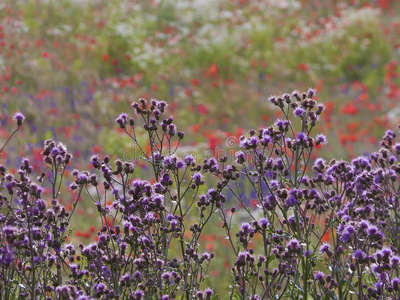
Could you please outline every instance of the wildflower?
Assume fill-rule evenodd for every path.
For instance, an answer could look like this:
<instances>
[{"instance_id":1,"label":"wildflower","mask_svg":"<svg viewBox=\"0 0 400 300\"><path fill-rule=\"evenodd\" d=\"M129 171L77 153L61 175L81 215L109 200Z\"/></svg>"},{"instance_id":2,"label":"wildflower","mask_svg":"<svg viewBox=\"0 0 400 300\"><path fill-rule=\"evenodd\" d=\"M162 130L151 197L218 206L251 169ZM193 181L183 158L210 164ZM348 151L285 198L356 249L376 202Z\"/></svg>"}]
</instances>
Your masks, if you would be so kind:
<instances>
[{"instance_id":1,"label":"wildflower","mask_svg":"<svg viewBox=\"0 0 400 300\"><path fill-rule=\"evenodd\" d=\"M192 178L196 186L198 186L203 185L205 181L202 179L203 175L199 172L197 172L192 175Z\"/></svg>"},{"instance_id":2,"label":"wildflower","mask_svg":"<svg viewBox=\"0 0 400 300\"><path fill-rule=\"evenodd\" d=\"M171 124L167 126L167 130L169 135L172 136L174 136L175 135L177 131L176 126L175 124Z\"/></svg>"},{"instance_id":3,"label":"wildflower","mask_svg":"<svg viewBox=\"0 0 400 300\"><path fill-rule=\"evenodd\" d=\"M115 120L120 127L120 128L124 129L127 121L127 114L125 113L123 113Z\"/></svg>"},{"instance_id":4,"label":"wildflower","mask_svg":"<svg viewBox=\"0 0 400 300\"><path fill-rule=\"evenodd\" d=\"M317 107L316 115L320 115L325 109L325 106L322 104L318 104Z\"/></svg>"},{"instance_id":5,"label":"wildflower","mask_svg":"<svg viewBox=\"0 0 400 300\"><path fill-rule=\"evenodd\" d=\"M260 218L259 225L260 225L262 229L266 229L269 223L267 219L263 218L261 220Z\"/></svg>"},{"instance_id":6,"label":"wildflower","mask_svg":"<svg viewBox=\"0 0 400 300\"><path fill-rule=\"evenodd\" d=\"M133 274L133 278L137 281L140 281L142 277L142 274L138 271L137 271Z\"/></svg>"},{"instance_id":7,"label":"wildflower","mask_svg":"<svg viewBox=\"0 0 400 300\"><path fill-rule=\"evenodd\" d=\"M312 98L314 97L316 93L315 89L309 88L307 92L307 96L308 98Z\"/></svg>"},{"instance_id":8,"label":"wildflower","mask_svg":"<svg viewBox=\"0 0 400 300\"><path fill-rule=\"evenodd\" d=\"M394 148L396 152L397 155L400 155L400 143L396 143L394 146Z\"/></svg>"},{"instance_id":9,"label":"wildflower","mask_svg":"<svg viewBox=\"0 0 400 300\"><path fill-rule=\"evenodd\" d=\"M204 292L200 291L199 290L196 294L196 297L201 300L204 300Z\"/></svg>"},{"instance_id":10,"label":"wildflower","mask_svg":"<svg viewBox=\"0 0 400 300\"><path fill-rule=\"evenodd\" d=\"M400 267L400 257L396 255L395 255L391 257L390 262L392 266L392 267L396 268Z\"/></svg>"},{"instance_id":11,"label":"wildflower","mask_svg":"<svg viewBox=\"0 0 400 300\"><path fill-rule=\"evenodd\" d=\"M168 284L170 284L171 275L172 274L168 272L164 272L161 276L164 281Z\"/></svg>"},{"instance_id":12,"label":"wildflower","mask_svg":"<svg viewBox=\"0 0 400 300\"><path fill-rule=\"evenodd\" d=\"M303 108L299 107L294 110L294 115L298 117L302 117L305 113L305 110Z\"/></svg>"},{"instance_id":13,"label":"wildflower","mask_svg":"<svg viewBox=\"0 0 400 300\"><path fill-rule=\"evenodd\" d=\"M339 238L340 241L344 243L348 243L351 239L354 232L354 227L350 226L346 227L344 231L341 234Z\"/></svg>"},{"instance_id":14,"label":"wildflower","mask_svg":"<svg viewBox=\"0 0 400 300\"><path fill-rule=\"evenodd\" d=\"M93 166L93 167L97 169L101 167L100 159L99 159L98 155L92 155L90 159L90 161Z\"/></svg>"},{"instance_id":15,"label":"wildflower","mask_svg":"<svg viewBox=\"0 0 400 300\"><path fill-rule=\"evenodd\" d=\"M327 254L329 257L332 253L330 249L330 244L326 243L325 243L323 244L322 244L320 248L320 252L323 254Z\"/></svg>"},{"instance_id":16,"label":"wildflower","mask_svg":"<svg viewBox=\"0 0 400 300\"><path fill-rule=\"evenodd\" d=\"M138 290L134 292L134 299L136 300L140 300L144 299L144 292L140 290Z\"/></svg>"},{"instance_id":17,"label":"wildflower","mask_svg":"<svg viewBox=\"0 0 400 300\"><path fill-rule=\"evenodd\" d=\"M14 118L14 120L18 121L17 122L17 125L20 126L21 126L23 122L25 119L24 115L22 113L19 112L15 113Z\"/></svg>"},{"instance_id":18,"label":"wildflower","mask_svg":"<svg viewBox=\"0 0 400 300\"><path fill-rule=\"evenodd\" d=\"M269 101L270 102L275 105L277 105L276 97L274 96L272 96L268 99Z\"/></svg>"},{"instance_id":19,"label":"wildflower","mask_svg":"<svg viewBox=\"0 0 400 300\"><path fill-rule=\"evenodd\" d=\"M258 138L256 136L252 136L248 141L248 147L251 149L253 149L257 147L258 142Z\"/></svg>"},{"instance_id":20,"label":"wildflower","mask_svg":"<svg viewBox=\"0 0 400 300\"><path fill-rule=\"evenodd\" d=\"M188 164L188 166L193 164L194 162L194 157L192 155L188 155L186 156L185 156L184 160L186 164L187 166Z\"/></svg>"},{"instance_id":21,"label":"wildflower","mask_svg":"<svg viewBox=\"0 0 400 300\"><path fill-rule=\"evenodd\" d=\"M246 260L248 253L247 251L243 252L239 252L238 255L237 259L235 263L235 266L236 264L237 268L239 268L246 265Z\"/></svg>"},{"instance_id":22,"label":"wildflower","mask_svg":"<svg viewBox=\"0 0 400 300\"><path fill-rule=\"evenodd\" d=\"M204 293L205 293L206 299L210 299L213 295L214 293L212 289L208 288L207 288Z\"/></svg>"},{"instance_id":23,"label":"wildflower","mask_svg":"<svg viewBox=\"0 0 400 300\"><path fill-rule=\"evenodd\" d=\"M392 283L393 289L396 291L398 291L400 287L400 278L396 277L394 279L393 277Z\"/></svg>"},{"instance_id":24,"label":"wildflower","mask_svg":"<svg viewBox=\"0 0 400 300\"><path fill-rule=\"evenodd\" d=\"M299 92L295 90L295 91L292 92L292 96L296 98L296 100L301 101L300 93Z\"/></svg>"},{"instance_id":25,"label":"wildflower","mask_svg":"<svg viewBox=\"0 0 400 300\"><path fill-rule=\"evenodd\" d=\"M260 145L267 146L272 142L272 140L271 136L267 135L269 134L266 134L264 135L263 136L260 142L262 144Z\"/></svg>"},{"instance_id":26,"label":"wildflower","mask_svg":"<svg viewBox=\"0 0 400 300\"><path fill-rule=\"evenodd\" d=\"M289 94L287 93L286 93L282 95L282 97L286 102L288 104L292 103L291 102L291 98Z\"/></svg>"},{"instance_id":27,"label":"wildflower","mask_svg":"<svg viewBox=\"0 0 400 300\"><path fill-rule=\"evenodd\" d=\"M327 139L326 139L325 135L321 134L318 134L316 138L316 145L325 144L327 143Z\"/></svg>"},{"instance_id":28,"label":"wildflower","mask_svg":"<svg viewBox=\"0 0 400 300\"><path fill-rule=\"evenodd\" d=\"M302 143L305 142L306 138L307 137L305 133L301 132L299 133L298 133L297 137L297 141L298 143Z\"/></svg>"},{"instance_id":29,"label":"wildflower","mask_svg":"<svg viewBox=\"0 0 400 300\"><path fill-rule=\"evenodd\" d=\"M361 263L363 262L366 257L366 255L361 249L357 249L354 253L353 256L355 260Z\"/></svg>"},{"instance_id":30,"label":"wildflower","mask_svg":"<svg viewBox=\"0 0 400 300\"><path fill-rule=\"evenodd\" d=\"M240 152L236 152L236 163L240 164L244 164L245 160L246 162L245 155L242 151L238 151Z\"/></svg>"},{"instance_id":31,"label":"wildflower","mask_svg":"<svg viewBox=\"0 0 400 300\"><path fill-rule=\"evenodd\" d=\"M325 274L321 271L318 271L314 273L314 280L318 281L321 285L325 284L325 280L324 278Z\"/></svg>"},{"instance_id":32,"label":"wildflower","mask_svg":"<svg viewBox=\"0 0 400 300\"><path fill-rule=\"evenodd\" d=\"M301 249L301 247L299 241L297 239L294 239L290 240L287 246L288 251L292 253L300 253Z\"/></svg>"},{"instance_id":33,"label":"wildflower","mask_svg":"<svg viewBox=\"0 0 400 300\"><path fill-rule=\"evenodd\" d=\"M181 131L179 131L177 135L178 135L179 139L183 139L185 135L185 133Z\"/></svg>"},{"instance_id":34,"label":"wildflower","mask_svg":"<svg viewBox=\"0 0 400 300\"><path fill-rule=\"evenodd\" d=\"M211 259L211 255L207 252L205 252L202 254L202 258L205 260L210 260Z\"/></svg>"}]
</instances>

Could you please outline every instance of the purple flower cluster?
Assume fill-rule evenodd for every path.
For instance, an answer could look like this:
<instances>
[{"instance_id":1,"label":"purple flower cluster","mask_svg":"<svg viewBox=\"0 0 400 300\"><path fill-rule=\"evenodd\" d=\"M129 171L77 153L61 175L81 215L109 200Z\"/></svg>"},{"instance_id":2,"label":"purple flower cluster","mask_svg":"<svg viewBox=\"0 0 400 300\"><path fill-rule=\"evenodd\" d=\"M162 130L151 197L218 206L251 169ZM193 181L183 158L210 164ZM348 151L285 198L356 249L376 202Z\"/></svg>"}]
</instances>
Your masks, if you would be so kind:
<instances>
[{"instance_id":1,"label":"purple flower cluster","mask_svg":"<svg viewBox=\"0 0 400 300\"><path fill-rule=\"evenodd\" d=\"M212 289L203 286L215 253L204 252L201 238L216 216L222 221L220 230L229 242L235 259L231 265L232 283L228 283L232 299L267 299L278 298L305 299L318 298L347 299L353 294L358 299L400 299L400 230L399 201L400 147L394 131L386 131L379 151L350 161L317 159L312 161L311 157L316 147L327 142L323 134L311 134L325 107L314 100L315 89L302 93L296 92L269 98L270 102L281 110L283 117L268 127L249 131L249 135L240 137L241 150L235 154L236 163L227 164L228 158L206 158L200 163L191 155L181 156L178 148L185 134L177 130L173 117L163 118L167 105L164 101L142 99L132 104L136 119L123 112L115 121L130 138L154 173L153 181L135 177L135 162L118 159L112 162L109 156L92 155L90 162L94 171L72 170L72 182L69 187L76 197L70 212L60 204L61 186L72 158L64 144L53 140L46 140L42 154L45 170L33 180L31 163L25 157L15 175L8 173L5 167L0 166L0 292L3 299L213 299L217 297ZM74 245L66 242L71 230L70 221L83 194L95 206L102 225L94 243ZM245 201L243 186L250 187L255 203L251 208ZM149 150L140 143L139 132L144 132L148 140ZM18 113L15 117L19 129L25 117Z\"/></svg>"},{"instance_id":2,"label":"purple flower cluster","mask_svg":"<svg viewBox=\"0 0 400 300\"><path fill-rule=\"evenodd\" d=\"M241 137L242 151L237 152L236 160L242 180L249 182L258 203L256 211L247 207L240 194L233 194L246 210L252 223L244 223L237 232L237 245L231 233L233 227L225 226L226 234L230 237L233 251L237 254L236 268L232 269L236 282L232 287L232 293L240 295L241 299L249 299L255 294L265 299L274 297L307 298L318 298L328 294L334 299L345 299L352 293L360 299L397 299L400 295L399 291L398 266L400 244L399 239L398 191L400 187L398 177L400 172L399 161L400 148L395 140L396 134L392 131L387 131L381 143L382 149L368 157L360 157L349 162L332 159L328 162L321 158L316 159L312 166L311 155L316 146L327 143L326 137L321 133L313 137L311 133L325 107L312 99L316 92L310 89L307 93L293 92L292 96L285 94L280 97L272 97L268 100L280 109L284 118L276 121L274 125L258 130L249 130L249 137ZM262 264L262 270L253 262L257 249L266 259ZM255 214L262 214L264 225L255 219ZM300 122L290 121L290 109ZM262 246L249 248L261 241ZM247 251L238 252L241 248ZM230 224L226 217L225 223ZM231 190L235 187L228 185Z\"/></svg>"}]
</instances>

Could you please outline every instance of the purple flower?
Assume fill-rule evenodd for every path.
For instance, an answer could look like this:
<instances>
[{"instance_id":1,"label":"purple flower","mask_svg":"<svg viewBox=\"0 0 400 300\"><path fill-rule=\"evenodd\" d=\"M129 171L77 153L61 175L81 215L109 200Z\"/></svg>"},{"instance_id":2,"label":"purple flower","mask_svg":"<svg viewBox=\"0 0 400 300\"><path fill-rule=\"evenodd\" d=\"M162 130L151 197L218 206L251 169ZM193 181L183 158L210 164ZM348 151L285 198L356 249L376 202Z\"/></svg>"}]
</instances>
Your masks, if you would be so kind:
<instances>
[{"instance_id":1,"label":"purple flower","mask_svg":"<svg viewBox=\"0 0 400 300\"><path fill-rule=\"evenodd\" d=\"M328 254L328 253L330 250L330 244L326 243L324 243L320 248L320 252L323 254Z\"/></svg>"},{"instance_id":2,"label":"purple flower","mask_svg":"<svg viewBox=\"0 0 400 300\"><path fill-rule=\"evenodd\" d=\"M309 98L313 98L316 93L315 89L309 88L307 92L307 97Z\"/></svg>"},{"instance_id":3,"label":"purple flower","mask_svg":"<svg viewBox=\"0 0 400 300\"><path fill-rule=\"evenodd\" d=\"M206 299L210 299L213 295L214 293L212 289L208 288L207 288L204 293L205 293Z\"/></svg>"},{"instance_id":4,"label":"purple flower","mask_svg":"<svg viewBox=\"0 0 400 300\"><path fill-rule=\"evenodd\" d=\"M128 115L125 113L121 113L119 117L122 119L126 122L127 120Z\"/></svg>"},{"instance_id":5,"label":"purple flower","mask_svg":"<svg viewBox=\"0 0 400 300\"><path fill-rule=\"evenodd\" d=\"M268 101L275 105L277 104L277 101L275 96L271 96L268 100L270 100Z\"/></svg>"},{"instance_id":6,"label":"purple flower","mask_svg":"<svg viewBox=\"0 0 400 300\"><path fill-rule=\"evenodd\" d=\"M1 247L0 248L0 264L3 265L7 265L11 264L14 260L14 253L9 245Z\"/></svg>"},{"instance_id":7,"label":"purple flower","mask_svg":"<svg viewBox=\"0 0 400 300\"><path fill-rule=\"evenodd\" d=\"M397 155L400 155L400 143L396 143L394 146L394 148L396 152Z\"/></svg>"},{"instance_id":8,"label":"purple flower","mask_svg":"<svg viewBox=\"0 0 400 300\"><path fill-rule=\"evenodd\" d=\"M272 142L272 139L270 135L266 134L262 137L262 138L260 142L262 144L260 145L267 146Z\"/></svg>"},{"instance_id":9,"label":"purple flower","mask_svg":"<svg viewBox=\"0 0 400 300\"><path fill-rule=\"evenodd\" d=\"M305 111L303 108L299 107L294 110L294 115L298 117L302 117L304 115Z\"/></svg>"},{"instance_id":10,"label":"purple flower","mask_svg":"<svg viewBox=\"0 0 400 300\"><path fill-rule=\"evenodd\" d=\"M238 257L235 263L235 265L239 268L246 265L246 258L248 254L248 252L246 251L244 252L240 252L238 253Z\"/></svg>"},{"instance_id":11,"label":"purple flower","mask_svg":"<svg viewBox=\"0 0 400 300\"><path fill-rule=\"evenodd\" d=\"M292 96L295 97L299 102L301 100L300 95L300 93L296 90L292 92Z\"/></svg>"},{"instance_id":12,"label":"purple flower","mask_svg":"<svg viewBox=\"0 0 400 300\"><path fill-rule=\"evenodd\" d=\"M184 168L182 167L186 164L181 160L178 160L176 164L177 169L179 169Z\"/></svg>"},{"instance_id":13,"label":"purple flower","mask_svg":"<svg viewBox=\"0 0 400 300\"><path fill-rule=\"evenodd\" d=\"M116 122L120 127L120 128L124 129L125 127L125 125L127 121L127 114L125 113L123 113L115 120Z\"/></svg>"},{"instance_id":14,"label":"purple flower","mask_svg":"<svg viewBox=\"0 0 400 300\"><path fill-rule=\"evenodd\" d=\"M346 228L342 233L340 236L339 240L344 243L347 243L351 240L352 236L352 232Z\"/></svg>"},{"instance_id":15,"label":"purple flower","mask_svg":"<svg viewBox=\"0 0 400 300\"><path fill-rule=\"evenodd\" d=\"M161 276L164 281L168 284L170 283L171 275L172 274L168 272L164 272Z\"/></svg>"},{"instance_id":16,"label":"purple flower","mask_svg":"<svg viewBox=\"0 0 400 300\"><path fill-rule=\"evenodd\" d=\"M133 274L133 278L137 281L141 280L142 274L138 271L137 271Z\"/></svg>"},{"instance_id":17,"label":"purple flower","mask_svg":"<svg viewBox=\"0 0 400 300\"><path fill-rule=\"evenodd\" d=\"M375 287L379 293L381 292L383 287L383 283L380 281L379 281L375 283Z\"/></svg>"},{"instance_id":18,"label":"purple flower","mask_svg":"<svg viewBox=\"0 0 400 300\"><path fill-rule=\"evenodd\" d=\"M178 135L179 139L183 139L185 135L185 133L181 131L179 131L177 135Z\"/></svg>"},{"instance_id":19,"label":"purple flower","mask_svg":"<svg viewBox=\"0 0 400 300\"><path fill-rule=\"evenodd\" d=\"M297 141L298 143L302 143L305 142L306 137L307 137L305 133L301 132L299 133L298 133L297 137Z\"/></svg>"},{"instance_id":20,"label":"purple flower","mask_svg":"<svg viewBox=\"0 0 400 300\"><path fill-rule=\"evenodd\" d=\"M94 291L95 289L98 293L102 293L104 291L105 287L104 283L98 283L98 284L94 286Z\"/></svg>"},{"instance_id":21,"label":"purple flower","mask_svg":"<svg viewBox=\"0 0 400 300\"><path fill-rule=\"evenodd\" d=\"M94 168L96 168L96 169L101 167L101 165L99 157L96 155L92 155L90 159L90 161Z\"/></svg>"},{"instance_id":22,"label":"purple flower","mask_svg":"<svg viewBox=\"0 0 400 300\"><path fill-rule=\"evenodd\" d=\"M301 250L300 244L298 240L297 239L294 239L290 240L287 246L288 251L292 253L299 253Z\"/></svg>"},{"instance_id":23,"label":"purple flower","mask_svg":"<svg viewBox=\"0 0 400 300\"><path fill-rule=\"evenodd\" d=\"M88 181L88 176L84 173L83 172L78 174L76 183L79 184L86 184Z\"/></svg>"},{"instance_id":24,"label":"purple flower","mask_svg":"<svg viewBox=\"0 0 400 300\"><path fill-rule=\"evenodd\" d=\"M23 121L24 121L25 118L23 114L19 112L17 112L16 114L15 112L14 119L15 120L17 121L17 125L20 126L21 126Z\"/></svg>"},{"instance_id":25,"label":"purple flower","mask_svg":"<svg viewBox=\"0 0 400 300\"><path fill-rule=\"evenodd\" d=\"M320 283L321 285L325 283L324 276L326 275L321 271L316 271L314 274L314 279Z\"/></svg>"},{"instance_id":26,"label":"purple flower","mask_svg":"<svg viewBox=\"0 0 400 300\"><path fill-rule=\"evenodd\" d=\"M378 239L383 237L382 233L379 230L375 225L371 225L368 229L368 237L372 239Z\"/></svg>"},{"instance_id":27,"label":"purple flower","mask_svg":"<svg viewBox=\"0 0 400 300\"><path fill-rule=\"evenodd\" d=\"M144 292L140 290L138 290L134 292L134 299L137 300L141 300L145 298L143 298L144 296Z\"/></svg>"},{"instance_id":28,"label":"purple flower","mask_svg":"<svg viewBox=\"0 0 400 300\"><path fill-rule=\"evenodd\" d=\"M266 218L262 218L261 220L260 218L259 225L260 225L262 229L266 229L269 223L267 219Z\"/></svg>"},{"instance_id":29,"label":"purple flower","mask_svg":"<svg viewBox=\"0 0 400 300\"><path fill-rule=\"evenodd\" d=\"M195 172L192 176L192 178L196 186L199 186L204 184L203 175L199 172Z\"/></svg>"},{"instance_id":30,"label":"purple flower","mask_svg":"<svg viewBox=\"0 0 400 300\"><path fill-rule=\"evenodd\" d=\"M393 267L399 267L400 265L400 257L396 255L395 255L391 257L390 262L391 263Z\"/></svg>"},{"instance_id":31,"label":"purple flower","mask_svg":"<svg viewBox=\"0 0 400 300\"><path fill-rule=\"evenodd\" d=\"M315 280L319 280L325 276L325 274L321 271L316 271L314 274L314 278Z\"/></svg>"},{"instance_id":32,"label":"purple flower","mask_svg":"<svg viewBox=\"0 0 400 300\"><path fill-rule=\"evenodd\" d=\"M318 114L322 113L323 110L324 112L325 108L324 104L318 104L317 107L318 108L317 113Z\"/></svg>"},{"instance_id":33,"label":"purple flower","mask_svg":"<svg viewBox=\"0 0 400 300\"><path fill-rule=\"evenodd\" d=\"M325 135L321 134L318 134L316 137L316 145L325 144L327 143L327 137L326 139Z\"/></svg>"},{"instance_id":34,"label":"purple flower","mask_svg":"<svg viewBox=\"0 0 400 300\"><path fill-rule=\"evenodd\" d=\"M252 228L250 224L246 222L244 222L243 224L242 222L241 228L241 232L242 230L244 234L248 234L251 230L252 232Z\"/></svg>"},{"instance_id":35,"label":"purple flower","mask_svg":"<svg viewBox=\"0 0 400 300\"><path fill-rule=\"evenodd\" d=\"M168 133L170 136L174 136L175 135L177 131L176 126L175 124L170 124L169 126L168 124L167 131L168 129Z\"/></svg>"},{"instance_id":36,"label":"purple flower","mask_svg":"<svg viewBox=\"0 0 400 300\"><path fill-rule=\"evenodd\" d=\"M368 229L370 225L368 221L367 220L363 220L359 222L358 227L364 231Z\"/></svg>"},{"instance_id":37,"label":"purple flower","mask_svg":"<svg viewBox=\"0 0 400 300\"><path fill-rule=\"evenodd\" d=\"M157 105L158 109L162 112L164 112L165 108L166 106L167 108L167 104L166 101L162 100L163 101L158 101Z\"/></svg>"},{"instance_id":38,"label":"purple flower","mask_svg":"<svg viewBox=\"0 0 400 300\"><path fill-rule=\"evenodd\" d=\"M184 160L185 162L188 166L192 164L193 162L194 164L194 157L192 155L189 155L185 156Z\"/></svg>"},{"instance_id":39,"label":"purple flower","mask_svg":"<svg viewBox=\"0 0 400 300\"><path fill-rule=\"evenodd\" d=\"M205 260L210 260L211 257L209 253L205 252L202 254L202 258Z\"/></svg>"},{"instance_id":40,"label":"purple flower","mask_svg":"<svg viewBox=\"0 0 400 300\"><path fill-rule=\"evenodd\" d=\"M244 164L245 160L246 162L245 154L241 151L237 152L236 153L236 163L240 164Z\"/></svg>"},{"instance_id":41,"label":"purple flower","mask_svg":"<svg viewBox=\"0 0 400 300\"><path fill-rule=\"evenodd\" d=\"M386 247L381 250L383 256L384 256L388 257L392 255L392 250L390 248Z\"/></svg>"},{"instance_id":42,"label":"purple flower","mask_svg":"<svg viewBox=\"0 0 400 300\"><path fill-rule=\"evenodd\" d=\"M252 136L248 141L248 147L253 149L257 147L258 142L258 138L256 136Z\"/></svg>"},{"instance_id":43,"label":"purple flower","mask_svg":"<svg viewBox=\"0 0 400 300\"><path fill-rule=\"evenodd\" d=\"M168 156L164 157L163 164L165 168L172 170L174 170L176 166L177 159L176 155L170 155L172 156Z\"/></svg>"},{"instance_id":44,"label":"purple flower","mask_svg":"<svg viewBox=\"0 0 400 300\"><path fill-rule=\"evenodd\" d=\"M285 206L288 208L295 206L298 202L296 198L294 196L290 195L286 200L285 202Z\"/></svg>"},{"instance_id":45,"label":"purple flower","mask_svg":"<svg viewBox=\"0 0 400 300\"><path fill-rule=\"evenodd\" d=\"M276 127L281 128L283 128L284 124L284 121L280 119L277 119L275 123Z\"/></svg>"},{"instance_id":46,"label":"purple flower","mask_svg":"<svg viewBox=\"0 0 400 300\"><path fill-rule=\"evenodd\" d=\"M122 275L121 282L124 282L129 283L131 280L131 275L129 274L125 274L123 277Z\"/></svg>"},{"instance_id":47,"label":"purple flower","mask_svg":"<svg viewBox=\"0 0 400 300\"><path fill-rule=\"evenodd\" d=\"M392 281L393 289L396 291L398 291L400 286L400 278L396 277L395 278L394 277Z\"/></svg>"},{"instance_id":48,"label":"purple flower","mask_svg":"<svg viewBox=\"0 0 400 300\"><path fill-rule=\"evenodd\" d=\"M357 249L353 254L354 259L360 262L363 262L366 256L366 255L361 249Z\"/></svg>"}]
</instances>

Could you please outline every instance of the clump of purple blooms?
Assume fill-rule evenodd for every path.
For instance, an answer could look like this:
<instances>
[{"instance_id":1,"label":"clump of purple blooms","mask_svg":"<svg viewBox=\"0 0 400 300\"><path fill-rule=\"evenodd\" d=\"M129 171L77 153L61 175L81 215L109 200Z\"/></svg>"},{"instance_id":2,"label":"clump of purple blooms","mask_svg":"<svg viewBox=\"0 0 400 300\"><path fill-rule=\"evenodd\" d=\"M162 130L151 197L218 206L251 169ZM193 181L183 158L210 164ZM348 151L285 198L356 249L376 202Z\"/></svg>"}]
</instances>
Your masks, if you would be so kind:
<instances>
[{"instance_id":1,"label":"clump of purple blooms","mask_svg":"<svg viewBox=\"0 0 400 300\"><path fill-rule=\"evenodd\" d=\"M131 139L153 171L154 178L150 181L135 177L135 163L118 159L112 162L109 156L92 156L90 161L95 172L72 170L73 181L68 188L77 196L71 211L66 211L59 201L67 167L71 164L72 156L61 142L46 140L42 154L45 171L35 178L29 160L24 157L16 175L12 175L0 164L0 241L0 299L283 299L400 299L400 230L399 201L400 146L393 131L388 130L383 138L380 150L367 157L360 157L350 161L317 159L312 161L311 156L317 145L328 143L324 135L311 133L325 108L314 100L315 91L310 89L304 93L296 92L268 99L282 111L283 118L268 127L251 131L240 139L241 148L229 164L228 157L203 159L200 163L192 156L181 157L177 149L185 134L177 130L173 117L164 118L167 102L141 99L133 104L134 118L123 112L115 122ZM226 283L229 295L215 295L213 290L203 285L213 264L214 253L203 252L200 238L214 215L221 219L221 230L229 241L236 259L231 266L232 282ZM102 224L97 241L88 245L67 243L66 239L73 230L70 221L82 194L93 202ZM256 196L256 208L248 207L238 182L246 182ZM138 127L144 130L150 146L150 152L140 143ZM24 116L17 112L15 119L17 126L4 147L23 124ZM46 187L52 191L49 200L43 192ZM235 200L227 200L228 193Z\"/></svg>"}]
</instances>

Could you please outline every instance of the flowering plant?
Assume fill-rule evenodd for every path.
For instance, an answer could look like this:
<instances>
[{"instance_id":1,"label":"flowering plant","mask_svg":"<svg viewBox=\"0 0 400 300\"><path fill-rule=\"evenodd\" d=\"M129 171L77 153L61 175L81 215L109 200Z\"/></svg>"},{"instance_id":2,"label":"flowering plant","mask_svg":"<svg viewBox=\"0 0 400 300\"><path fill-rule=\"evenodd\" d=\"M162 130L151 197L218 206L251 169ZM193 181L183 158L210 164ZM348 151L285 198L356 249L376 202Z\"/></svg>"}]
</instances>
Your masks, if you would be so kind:
<instances>
[{"instance_id":1,"label":"flowering plant","mask_svg":"<svg viewBox=\"0 0 400 300\"><path fill-rule=\"evenodd\" d=\"M315 148L327 142L324 135L312 133L325 107L314 100L315 91L310 89L304 93L295 92L269 98L270 102L281 110L283 118L268 127L251 131L240 139L241 151L236 152L235 162L229 163L229 156L206 158L200 163L193 155L180 156L178 149L185 134L177 130L173 117L162 117L168 104L164 101L140 99L132 104L136 119L122 113L115 121L141 152L141 157L151 168L154 177L149 180L135 177L134 162L117 159L112 164L109 156L92 155L90 162L95 172L74 170L70 190L75 192L76 199L70 213L60 203L60 189L72 157L61 142L46 140L42 154L46 170L34 180L29 160L24 158L15 177L0 166L1 209L0 222L0 291L3 299L219 299L306 299L310 298L337 299L357 298L362 299L395 299L399 297L399 248L398 183L400 144L395 142L395 132L388 130L381 143L382 149L368 157L359 157L350 162L318 158L312 163L311 156ZM218 216L236 259L231 266L232 278L229 295L215 295L213 289L203 287L215 254L202 251L201 236L214 222ZM88 245L68 243L72 217L83 194L95 205L102 225L94 242ZM256 207L245 204L245 196L238 183L244 181L251 187L256 197ZM148 140L148 148L138 141L139 128L143 128ZM15 118L19 130L25 117L18 113ZM44 189L51 190L51 199L45 199Z\"/></svg>"}]
</instances>

